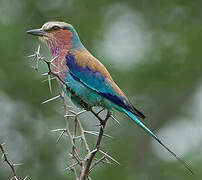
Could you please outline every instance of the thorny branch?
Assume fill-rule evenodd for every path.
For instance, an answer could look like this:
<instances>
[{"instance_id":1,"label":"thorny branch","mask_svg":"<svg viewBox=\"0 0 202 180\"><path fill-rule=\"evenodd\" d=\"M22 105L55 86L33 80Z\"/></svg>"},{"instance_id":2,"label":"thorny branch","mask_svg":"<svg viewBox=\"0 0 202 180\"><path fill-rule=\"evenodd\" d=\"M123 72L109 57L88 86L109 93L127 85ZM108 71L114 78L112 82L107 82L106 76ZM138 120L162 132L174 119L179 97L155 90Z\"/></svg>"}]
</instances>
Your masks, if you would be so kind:
<instances>
[{"instance_id":1,"label":"thorny branch","mask_svg":"<svg viewBox=\"0 0 202 180\"><path fill-rule=\"evenodd\" d=\"M108 110L106 118L103 121L99 116L99 114L95 113L91 108L91 112L99 119L101 125L100 128L99 133L95 147L93 151L88 154L84 162L84 169L81 174L81 180L84 180L89 177L88 176L91 166L91 164L96 154L99 150L100 148L100 144L104 133L104 129L108 120L110 117L111 114ZM104 157L102 161L105 159Z\"/></svg>"},{"instance_id":2,"label":"thorny branch","mask_svg":"<svg viewBox=\"0 0 202 180\"><path fill-rule=\"evenodd\" d=\"M7 153L5 151L3 145L4 147L5 143L1 143L3 144L0 144L0 149L3 155L2 156L3 161L7 163L11 170L13 174L13 176L9 179L12 180L22 180L22 179L18 177L20 176L17 175L15 167L18 166L22 165L22 163L17 164L13 164L8 158ZM29 177L27 175L23 180L25 180Z\"/></svg>"},{"instance_id":3,"label":"thorny branch","mask_svg":"<svg viewBox=\"0 0 202 180\"><path fill-rule=\"evenodd\" d=\"M71 156L72 162L66 169L72 171L76 180L82 180L91 179L89 176L90 172L100 163L104 163L113 164L109 161L112 161L119 164L117 161L105 152L100 149L101 142L103 137L112 137L104 133L105 127L110 117L119 123L112 115L110 111L108 111L106 116L103 120L100 116L100 113L105 110L103 108L100 112L96 112L91 108L89 111L98 119L100 123L100 127L98 132L85 130L81 122L78 117L82 114L86 112L86 110L81 111L77 113L71 109L72 107L68 105L66 101L64 96L64 92L61 92L60 95L54 97L43 102L43 104L50 102L59 98L62 99L63 104L65 112L65 116L64 116L66 123L66 128L51 130L54 132L61 132L56 142L59 142L63 135L65 135L69 138L71 145L71 152L68 154ZM48 62L44 57L40 55L40 45L37 51L32 55L28 57L33 57L36 62L35 70L38 70L39 64L40 61L44 62L48 68L48 72L43 74L48 76L48 80L50 91L52 94L51 80L56 79L61 82L64 87L65 87L67 91L70 90L67 83L59 76L60 72L63 72L52 62L59 57L57 56ZM96 142L92 151L90 147L87 139L86 134L97 136ZM86 152L84 156L80 151L81 151L78 145L77 140L80 140L83 144ZM100 159L96 160L95 157L98 152L103 155ZM53 67L59 71L57 73L52 68ZM72 120L73 117L73 122Z\"/></svg>"}]
</instances>

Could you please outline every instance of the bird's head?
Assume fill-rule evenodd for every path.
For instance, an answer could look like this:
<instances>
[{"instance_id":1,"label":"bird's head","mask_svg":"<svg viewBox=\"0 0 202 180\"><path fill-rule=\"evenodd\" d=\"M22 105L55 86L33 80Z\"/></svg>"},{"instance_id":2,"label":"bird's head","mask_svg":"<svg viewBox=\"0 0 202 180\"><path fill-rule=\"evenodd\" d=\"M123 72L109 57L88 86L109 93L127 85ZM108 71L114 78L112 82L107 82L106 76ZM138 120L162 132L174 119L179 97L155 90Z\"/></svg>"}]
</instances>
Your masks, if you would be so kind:
<instances>
[{"instance_id":1,"label":"bird's head","mask_svg":"<svg viewBox=\"0 0 202 180\"><path fill-rule=\"evenodd\" d=\"M27 33L32 35L39 36L39 37L42 41L46 43L50 50L52 55L54 56L61 52L61 51L73 49L82 49L84 48L82 44L76 31L72 25L64 22L55 22L51 21L46 23L39 29L35 29L27 31Z\"/></svg>"}]
</instances>

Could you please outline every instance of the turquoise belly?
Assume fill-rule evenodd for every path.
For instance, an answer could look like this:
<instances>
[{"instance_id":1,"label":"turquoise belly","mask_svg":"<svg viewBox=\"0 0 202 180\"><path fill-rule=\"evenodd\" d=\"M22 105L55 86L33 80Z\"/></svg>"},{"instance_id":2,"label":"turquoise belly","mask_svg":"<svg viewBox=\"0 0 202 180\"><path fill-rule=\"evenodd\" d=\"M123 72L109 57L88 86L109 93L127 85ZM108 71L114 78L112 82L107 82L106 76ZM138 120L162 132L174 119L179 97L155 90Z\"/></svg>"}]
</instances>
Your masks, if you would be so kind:
<instances>
[{"instance_id":1,"label":"turquoise belly","mask_svg":"<svg viewBox=\"0 0 202 180\"><path fill-rule=\"evenodd\" d=\"M111 109L113 105L112 104L111 102L93 90L89 89L86 85L82 84L81 82L74 79L71 75L67 73L65 79L65 81L70 89L73 93L67 91L65 85L63 85L63 89L67 95L71 98L72 102L78 107L81 107L81 100L87 104L89 108L95 106L101 106L108 109Z\"/></svg>"}]
</instances>

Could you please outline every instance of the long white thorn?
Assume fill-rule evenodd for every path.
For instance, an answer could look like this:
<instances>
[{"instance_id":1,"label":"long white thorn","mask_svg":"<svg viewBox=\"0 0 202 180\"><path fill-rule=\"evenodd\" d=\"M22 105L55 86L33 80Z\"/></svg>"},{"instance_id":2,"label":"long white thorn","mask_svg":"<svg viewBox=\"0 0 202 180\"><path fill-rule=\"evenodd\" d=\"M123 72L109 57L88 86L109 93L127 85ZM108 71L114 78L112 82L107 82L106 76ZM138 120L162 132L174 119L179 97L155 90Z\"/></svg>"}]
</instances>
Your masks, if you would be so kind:
<instances>
[{"instance_id":1,"label":"long white thorn","mask_svg":"<svg viewBox=\"0 0 202 180\"><path fill-rule=\"evenodd\" d=\"M66 131L66 129L62 128L64 129L57 129L51 130L51 132L55 132Z\"/></svg>"},{"instance_id":2,"label":"long white thorn","mask_svg":"<svg viewBox=\"0 0 202 180\"><path fill-rule=\"evenodd\" d=\"M49 79L52 80L56 79L56 77L52 77L52 78ZM46 79L41 82L45 82L49 80L47 79Z\"/></svg>"},{"instance_id":3,"label":"long white thorn","mask_svg":"<svg viewBox=\"0 0 202 180\"><path fill-rule=\"evenodd\" d=\"M96 147L95 149L91 151L88 155L89 156L93 153L98 151L98 149Z\"/></svg>"},{"instance_id":4,"label":"long white thorn","mask_svg":"<svg viewBox=\"0 0 202 180\"><path fill-rule=\"evenodd\" d=\"M1 157L2 161L4 161L4 155L3 153Z\"/></svg>"},{"instance_id":5,"label":"long white thorn","mask_svg":"<svg viewBox=\"0 0 202 180\"><path fill-rule=\"evenodd\" d=\"M85 133L93 135L98 136L98 133L93 131L86 131L85 129L84 133Z\"/></svg>"},{"instance_id":6,"label":"long white thorn","mask_svg":"<svg viewBox=\"0 0 202 180\"><path fill-rule=\"evenodd\" d=\"M56 56L50 60L50 64L51 63L59 57L59 55Z\"/></svg>"},{"instance_id":7,"label":"long white thorn","mask_svg":"<svg viewBox=\"0 0 202 180\"><path fill-rule=\"evenodd\" d=\"M49 74L48 76L48 80L50 92L52 95L52 90L51 81L50 77L51 78Z\"/></svg>"},{"instance_id":8,"label":"long white thorn","mask_svg":"<svg viewBox=\"0 0 202 180\"><path fill-rule=\"evenodd\" d=\"M48 75L47 71L46 73L41 74L41 76L47 76Z\"/></svg>"},{"instance_id":9,"label":"long white thorn","mask_svg":"<svg viewBox=\"0 0 202 180\"><path fill-rule=\"evenodd\" d=\"M85 110L78 112L77 115L78 116L86 112L86 110Z\"/></svg>"},{"instance_id":10,"label":"long white thorn","mask_svg":"<svg viewBox=\"0 0 202 180\"><path fill-rule=\"evenodd\" d=\"M36 54L31 54L33 55L29 55L26 57L31 58L36 56Z\"/></svg>"},{"instance_id":11,"label":"long white thorn","mask_svg":"<svg viewBox=\"0 0 202 180\"><path fill-rule=\"evenodd\" d=\"M99 132L93 131L88 131L84 130L84 134L85 133L97 136L99 135ZM111 138L113 138L113 137L107 134L103 134L103 136Z\"/></svg>"},{"instance_id":12,"label":"long white thorn","mask_svg":"<svg viewBox=\"0 0 202 180\"><path fill-rule=\"evenodd\" d=\"M9 180L14 180L12 179L16 180L19 180L18 177L14 176Z\"/></svg>"},{"instance_id":13,"label":"long white thorn","mask_svg":"<svg viewBox=\"0 0 202 180\"><path fill-rule=\"evenodd\" d=\"M39 54L40 54L40 43L39 45L36 53Z\"/></svg>"},{"instance_id":14,"label":"long white thorn","mask_svg":"<svg viewBox=\"0 0 202 180\"><path fill-rule=\"evenodd\" d=\"M64 117L75 117L77 115L71 115L68 114L64 115Z\"/></svg>"},{"instance_id":15,"label":"long white thorn","mask_svg":"<svg viewBox=\"0 0 202 180\"><path fill-rule=\"evenodd\" d=\"M103 151L101 150L98 151L100 152L113 161L119 165L120 165L120 163L112 157Z\"/></svg>"},{"instance_id":16,"label":"long white thorn","mask_svg":"<svg viewBox=\"0 0 202 180\"><path fill-rule=\"evenodd\" d=\"M23 180L25 180L29 177L27 175Z\"/></svg>"},{"instance_id":17,"label":"long white thorn","mask_svg":"<svg viewBox=\"0 0 202 180\"><path fill-rule=\"evenodd\" d=\"M88 176L88 179L91 180L93 179Z\"/></svg>"},{"instance_id":18,"label":"long white thorn","mask_svg":"<svg viewBox=\"0 0 202 180\"><path fill-rule=\"evenodd\" d=\"M120 125L120 123L115 117L111 115L110 117L118 124Z\"/></svg>"},{"instance_id":19,"label":"long white thorn","mask_svg":"<svg viewBox=\"0 0 202 180\"><path fill-rule=\"evenodd\" d=\"M71 165L64 169L66 170L70 170L76 166L77 164L78 166L78 162L75 163Z\"/></svg>"},{"instance_id":20,"label":"long white thorn","mask_svg":"<svg viewBox=\"0 0 202 180\"><path fill-rule=\"evenodd\" d=\"M96 162L95 160L94 164L92 164L89 172L91 172L97 165L101 163L105 163L106 159L107 159L105 155L104 156L97 160L95 157Z\"/></svg>"},{"instance_id":21,"label":"long white thorn","mask_svg":"<svg viewBox=\"0 0 202 180\"><path fill-rule=\"evenodd\" d=\"M96 148L94 149L87 154L84 160L85 160L85 161L89 159L91 155L92 154L98 151L98 149Z\"/></svg>"},{"instance_id":22,"label":"long white thorn","mask_svg":"<svg viewBox=\"0 0 202 180\"><path fill-rule=\"evenodd\" d=\"M79 112L78 113L72 110L70 110L68 111L76 116L78 116L86 112L86 110L83 110Z\"/></svg>"},{"instance_id":23,"label":"long white thorn","mask_svg":"<svg viewBox=\"0 0 202 180\"><path fill-rule=\"evenodd\" d=\"M57 99L61 97L61 95L57 95L59 96L56 96L47 100L44 101L40 104L44 104Z\"/></svg>"},{"instance_id":24,"label":"long white thorn","mask_svg":"<svg viewBox=\"0 0 202 180\"><path fill-rule=\"evenodd\" d=\"M56 141L56 143L58 143L66 131L65 129L64 131L62 131Z\"/></svg>"},{"instance_id":25,"label":"long white thorn","mask_svg":"<svg viewBox=\"0 0 202 180\"><path fill-rule=\"evenodd\" d=\"M17 164L13 164L13 166L21 166L25 164L23 163L15 163Z\"/></svg>"}]
</instances>

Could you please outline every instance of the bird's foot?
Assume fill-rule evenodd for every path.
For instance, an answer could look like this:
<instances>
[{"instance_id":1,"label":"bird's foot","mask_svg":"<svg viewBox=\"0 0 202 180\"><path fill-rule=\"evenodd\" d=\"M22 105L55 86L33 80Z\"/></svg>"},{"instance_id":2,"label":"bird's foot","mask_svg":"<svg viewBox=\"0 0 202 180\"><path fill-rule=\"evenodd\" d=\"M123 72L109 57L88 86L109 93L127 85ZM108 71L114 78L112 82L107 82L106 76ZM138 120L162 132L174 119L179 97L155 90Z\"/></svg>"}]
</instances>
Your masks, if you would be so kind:
<instances>
[{"instance_id":1,"label":"bird's foot","mask_svg":"<svg viewBox=\"0 0 202 180\"><path fill-rule=\"evenodd\" d=\"M104 120L100 120L100 127L104 128L105 122Z\"/></svg>"}]
</instances>

